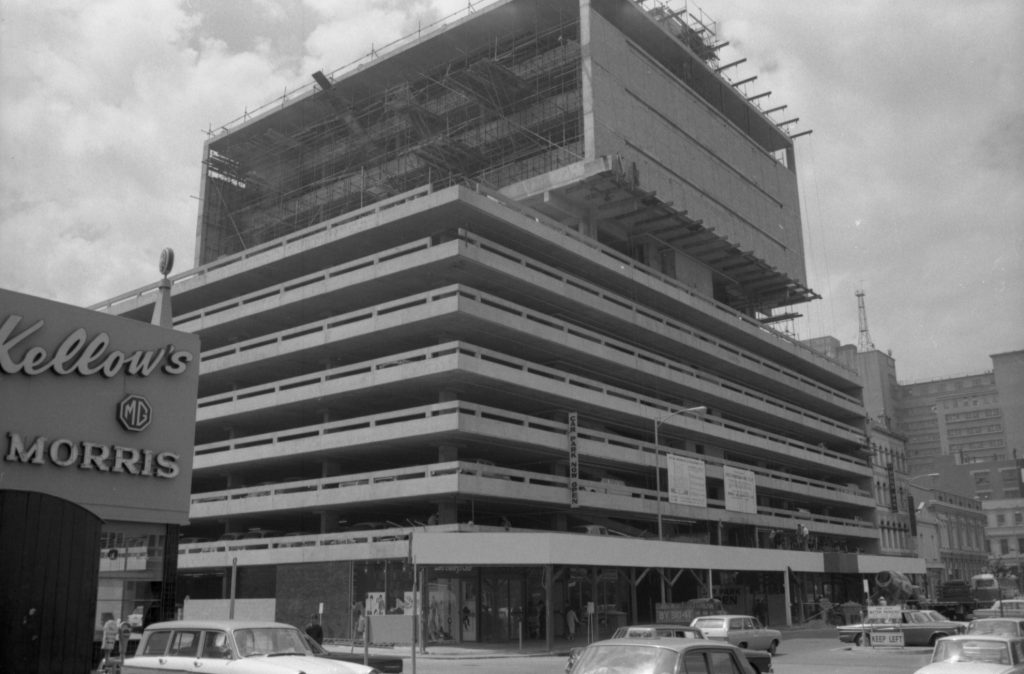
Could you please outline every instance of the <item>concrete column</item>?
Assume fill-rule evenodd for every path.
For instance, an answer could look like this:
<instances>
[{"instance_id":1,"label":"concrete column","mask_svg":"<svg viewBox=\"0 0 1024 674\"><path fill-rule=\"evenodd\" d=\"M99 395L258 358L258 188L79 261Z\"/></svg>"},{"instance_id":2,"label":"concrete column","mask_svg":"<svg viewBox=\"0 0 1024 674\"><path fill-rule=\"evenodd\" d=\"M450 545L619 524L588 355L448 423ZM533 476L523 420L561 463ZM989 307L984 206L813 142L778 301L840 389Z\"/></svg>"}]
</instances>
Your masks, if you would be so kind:
<instances>
[{"instance_id":1,"label":"concrete column","mask_svg":"<svg viewBox=\"0 0 1024 674\"><path fill-rule=\"evenodd\" d=\"M550 653L553 649L554 628L553 619L554 612L553 601L553 565L545 565L543 570L545 597L545 615L544 619L546 628L544 637L546 642L546 650Z\"/></svg>"},{"instance_id":2,"label":"concrete column","mask_svg":"<svg viewBox=\"0 0 1024 674\"><path fill-rule=\"evenodd\" d=\"M459 450L458 446L452 445L438 445L438 462L445 462L458 460L459 456Z\"/></svg>"},{"instance_id":3,"label":"concrete column","mask_svg":"<svg viewBox=\"0 0 1024 674\"><path fill-rule=\"evenodd\" d=\"M453 500L438 503L438 524L452 524L457 523L457 503Z\"/></svg>"}]
</instances>

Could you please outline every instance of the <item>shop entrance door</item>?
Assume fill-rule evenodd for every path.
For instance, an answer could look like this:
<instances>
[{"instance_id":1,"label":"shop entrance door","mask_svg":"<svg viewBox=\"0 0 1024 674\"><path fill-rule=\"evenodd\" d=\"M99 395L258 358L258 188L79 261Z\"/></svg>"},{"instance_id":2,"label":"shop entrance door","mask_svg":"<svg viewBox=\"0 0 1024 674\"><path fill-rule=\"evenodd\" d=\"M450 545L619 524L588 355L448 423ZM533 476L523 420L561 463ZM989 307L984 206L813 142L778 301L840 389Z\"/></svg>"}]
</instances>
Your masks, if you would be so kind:
<instances>
[{"instance_id":1,"label":"shop entrance door","mask_svg":"<svg viewBox=\"0 0 1024 674\"><path fill-rule=\"evenodd\" d=\"M523 580L520 574L511 574L507 571L495 570L485 570L482 575L481 585L480 618L479 627L481 641L499 642L517 640L522 628L524 639L528 634L528 612L524 606L525 593Z\"/></svg>"}]
</instances>

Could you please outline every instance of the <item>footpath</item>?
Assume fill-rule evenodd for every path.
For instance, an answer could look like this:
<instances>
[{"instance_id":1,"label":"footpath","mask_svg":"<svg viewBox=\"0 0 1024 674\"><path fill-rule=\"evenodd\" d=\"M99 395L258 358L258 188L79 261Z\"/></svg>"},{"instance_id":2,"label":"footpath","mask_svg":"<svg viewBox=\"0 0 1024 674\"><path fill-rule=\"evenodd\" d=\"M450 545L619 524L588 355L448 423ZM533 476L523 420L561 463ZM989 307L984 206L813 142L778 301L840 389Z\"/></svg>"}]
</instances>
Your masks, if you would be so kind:
<instances>
[{"instance_id":1,"label":"footpath","mask_svg":"<svg viewBox=\"0 0 1024 674\"><path fill-rule=\"evenodd\" d=\"M563 638L555 638L550 651L544 642L535 639L518 642L485 643L467 642L460 644L431 644L417 652L416 657L426 659L472 659L514 657L567 656L571 648L587 646L585 639L568 640ZM835 627L816 621L806 625L778 628L782 635L783 645L787 640L806 638L835 638L837 648L844 647L857 650L872 651L871 647L858 647L840 642ZM412 657L411 645L396 645L392 647L371 646L368 650L371 655L390 655L404 660ZM353 645L349 642L324 642L326 650L350 653L363 653L362 644ZM907 651L922 652L921 649L906 649Z\"/></svg>"}]
</instances>

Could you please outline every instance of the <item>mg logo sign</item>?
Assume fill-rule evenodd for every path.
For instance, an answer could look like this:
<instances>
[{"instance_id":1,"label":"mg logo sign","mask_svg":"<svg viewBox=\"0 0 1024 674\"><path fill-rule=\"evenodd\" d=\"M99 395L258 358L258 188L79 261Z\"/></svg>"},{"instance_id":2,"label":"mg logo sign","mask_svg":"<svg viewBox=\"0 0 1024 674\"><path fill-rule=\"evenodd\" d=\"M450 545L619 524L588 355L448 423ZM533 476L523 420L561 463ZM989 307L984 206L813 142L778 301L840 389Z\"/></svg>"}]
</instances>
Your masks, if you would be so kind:
<instances>
[{"instance_id":1,"label":"mg logo sign","mask_svg":"<svg viewBox=\"0 0 1024 674\"><path fill-rule=\"evenodd\" d=\"M150 423L152 419L152 408L147 399L140 395L134 394L129 394L118 404L117 411L118 420L126 430L136 432L143 431Z\"/></svg>"}]
</instances>

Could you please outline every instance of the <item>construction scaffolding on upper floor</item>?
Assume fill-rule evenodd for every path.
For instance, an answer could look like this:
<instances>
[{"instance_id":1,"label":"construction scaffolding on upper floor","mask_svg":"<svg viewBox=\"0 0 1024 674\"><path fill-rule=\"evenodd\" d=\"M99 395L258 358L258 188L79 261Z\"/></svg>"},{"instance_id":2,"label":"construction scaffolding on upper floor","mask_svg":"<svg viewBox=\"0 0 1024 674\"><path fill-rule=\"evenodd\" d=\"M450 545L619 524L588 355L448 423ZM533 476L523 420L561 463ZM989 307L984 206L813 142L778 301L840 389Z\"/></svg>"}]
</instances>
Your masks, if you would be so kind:
<instances>
[{"instance_id":1,"label":"construction scaffolding on upper floor","mask_svg":"<svg viewBox=\"0 0 1024 674\"><path fill-rule=\"evenodd\" d=\"M438 188L472 179L500 186L583 157L579 14L556 7L542 12L549 21L542 29L534 25L510 30L496 22L473 21L474 31L462 31L458 47L422 41L418 59L396 56L374 63L372 77L356 71L336 82L319 71L315 76L319 89L301 101L208 142L206 151L200 263L247 248L425 184Z\"/></svg>"}]
</instances>

